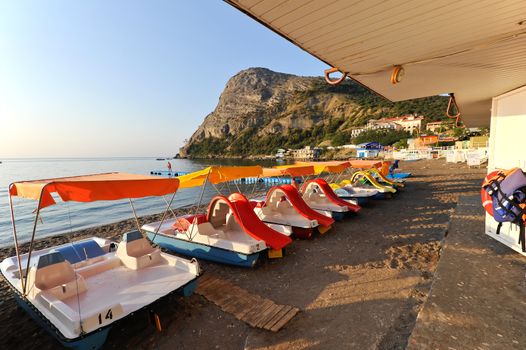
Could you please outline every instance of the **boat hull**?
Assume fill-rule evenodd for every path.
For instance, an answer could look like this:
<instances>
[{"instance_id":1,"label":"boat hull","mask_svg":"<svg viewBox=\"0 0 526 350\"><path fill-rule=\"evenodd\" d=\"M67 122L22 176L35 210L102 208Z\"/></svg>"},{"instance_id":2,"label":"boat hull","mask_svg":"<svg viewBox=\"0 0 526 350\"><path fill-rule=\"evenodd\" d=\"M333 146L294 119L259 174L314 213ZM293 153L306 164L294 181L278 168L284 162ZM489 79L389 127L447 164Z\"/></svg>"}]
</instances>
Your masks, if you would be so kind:
<instances>
[{"instance_id":1,"label":"boat hull","mask_svg":"<svg viewBox=\"0 0 526 350\"><path fill-rule=\"evenodd\" d=\"M260 252L249 254L240 253L193 242L189 242L164 235L156 234L154 243L173 252L188 256L210 261L231 265L246 267L254 267L260 256ZM147 232L147 236L151 241L154 237L154 233Z\"/></svg>"},{"instance_id":2,"label":"boat hull","mask_svg":"<svg viewBox=\"0 0 526 350\"><path fill-rule=\"evenodd\" d=\"M393 197L393 194L390 192L378 192L378 193L374 195L373 199L389 199Z\"/></svg>"},{"instance_id":3,"label":"boat hull","mask_svg":"<svg viewBox=\"0 0 526 350\"><path fill-rule=\"evenodd\" d=\"M351 200L355 201L357 205L362 206L366 205L368 201L368 198L374 198L374 194L373 196L365 197L355 197L351 195L347 196L338 196L341 198L345 200Z\"/></svg>"},{"instance_id":4,"label":"boat hull","mask_svg":"<svg viewBox=\"0 0 526 350\"><path fill-rule=\"evenodd\" d=\"M346 217L350 215L349 212L336 212L332 211L331 214L332 218L336 221L343 221Z\"/></svg>"},{"instance_id":5,"label":"boat hull","mask_svg":"<svg viewBox=\"0 0 526 350\"><path fill-rule=\"evenodd\" d=\"M412 174L408 172L406 173L395 173L388 175L388 178L397 179L403 179L407 178Z\"/></svg>"},{"instance_id":6,"label":"boat hull","mask_svg":"<svg viewBox=\"0 0 526 350\"><path fill-rule=\"evenodd\" d=\"M112 328L113 324L101 328L95 331L74 339L68 339L62 336L58 330L46 319L44 315L28 301L10 284L8 285L13 292L14 297L16 301L24 311L28 313L36 322L40 326L54 338L63 346L67 348L79 350L95 350L103 348L109 333ZM191 296L196 291L198 278L195 278L171 293L187 297ZM166 296L154 302L156 303L165 298ZM146 305L143 309L150 307L152 305ZM133 313L128 316L135 314Z\"/></svg>"},{"instance_id":7,"label":"boat hull","mask_svg":"<svg viewBox=\"0 0 526 350\"><path fill-rule=\"evenodd\" d=\"M44 329L65 347L67 348L81 350L94 350L102 348L107 338L108 334L111 329L111 325L90 333L82 337L70 340L63 338L56 329L54 329L46 319L42 316L38 310L16 292L14 294L16 302L21 306L21 308L25 311Z\"/></svg>"}]
</instances>

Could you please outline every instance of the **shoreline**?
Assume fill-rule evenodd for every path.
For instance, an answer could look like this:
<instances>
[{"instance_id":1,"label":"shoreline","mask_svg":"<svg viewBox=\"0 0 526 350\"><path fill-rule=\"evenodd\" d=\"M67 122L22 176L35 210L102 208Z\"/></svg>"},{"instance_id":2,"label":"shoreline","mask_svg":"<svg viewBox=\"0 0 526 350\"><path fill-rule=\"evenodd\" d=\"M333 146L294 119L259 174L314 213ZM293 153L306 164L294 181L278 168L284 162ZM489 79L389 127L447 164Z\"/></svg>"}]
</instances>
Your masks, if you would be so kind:
<instances>
[{"instance_id":1,"label":"shoreline","mask_svg":"<svg viewBox=\"0 0 526 350\"><path fill-rule=\"evenodd\" d=\"M134 217L107 224L80 229L72 232L59 233L55 235L41 237L34 240L34 250L42 249L51 246L63 244L89 237L95 236L117 241L118 242L124 233L137 229ZM14 242L7 246L0 247L0 261L8 257L16 255ZM163 212L147 215L139 217L139 221L141 225L151 222L160 221L162 216ZM195 212L196 206L194 205L171 210L178 216L186 215ZM30 242L27 241L19 244L21 254L28 252ZM174 217L169 210L167 218ZM205 208L201 207L201 211Z\"/></svg>"},{"instance_id":2,"label":"shoreline","mask_svg":"<svg viewBox=\"0 0 526 350\"><path fill-rule=\"evenodd\" d=\"M164 330L158 333L153 326L148 326L145 315L138 314L115 325L108 338L105 349L119 349L125 347L148 349L213 349L218 348L235 349L372 348L382 349L405 348L423 304L429 293L449 223L459 196L478 193L485 170L468 168L461 164L450 164L440 160L430 160L402 164L403 170L413 172L414 176L408 179L406 188L394 199L374 201L352 218L335 224L328 233L306 240L295 240L282 259L266 260L252 270L200 261L204 273L212 273L248 291L268 298L277 303L294 306L301 310L292 322L276 333L252 328L219 308L197 293L188 298L172 297L162 302L160 313ZM0 284L0 332L5 335L0 341L0 348L35 349L44 350L57 348L58 344L21 309L17 305L6 282ZM120 240L122 233L136 228L132 218L113 223L77 231L73 233L44 237L35 241L35 250L91 236L96 236ZM159 220L162 213L139 217L141 224ZM14 247L0 248L0 258L14 255ZM195 207L173 209L179 215L194 211ZM21 245L22 253L28 249L28 243Z\"/></svg>"}]
</instances>

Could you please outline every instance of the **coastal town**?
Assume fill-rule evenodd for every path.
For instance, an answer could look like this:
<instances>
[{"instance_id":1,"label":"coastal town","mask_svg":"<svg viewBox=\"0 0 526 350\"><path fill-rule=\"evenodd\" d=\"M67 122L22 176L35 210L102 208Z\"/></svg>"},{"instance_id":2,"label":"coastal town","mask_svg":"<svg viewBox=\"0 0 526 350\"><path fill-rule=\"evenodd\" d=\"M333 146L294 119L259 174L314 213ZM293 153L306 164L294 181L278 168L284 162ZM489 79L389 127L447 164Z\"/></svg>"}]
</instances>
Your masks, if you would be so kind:
<instances>
[{"instance_id":1,"label":"coastal town","mask_svg":"<svg viewBox=\"0 0 526 350\"><path fill-rule=\"evenodd\" d=\"M328 152L330 158L347 157L353 157L368 159L373 159L377 158L386 159L411 160L441 158L455 159L456 162L476 158L479 165L487 160L487 152L489 139L487 130L476 128L457 127L454 122L447 121L431 122L423 125L424 116L406 115L400 117L384 118L376 120L369 120L365 126L352 129L349 141L369 131L373 131L378 134L402 130L412 136L389 145L383 145L379 142L374 140L357 144L350 143L338 146L309 146L299 149L278 149L275 158L280 159L314 160L325 159Z\"/></svg>"}]
</instances>

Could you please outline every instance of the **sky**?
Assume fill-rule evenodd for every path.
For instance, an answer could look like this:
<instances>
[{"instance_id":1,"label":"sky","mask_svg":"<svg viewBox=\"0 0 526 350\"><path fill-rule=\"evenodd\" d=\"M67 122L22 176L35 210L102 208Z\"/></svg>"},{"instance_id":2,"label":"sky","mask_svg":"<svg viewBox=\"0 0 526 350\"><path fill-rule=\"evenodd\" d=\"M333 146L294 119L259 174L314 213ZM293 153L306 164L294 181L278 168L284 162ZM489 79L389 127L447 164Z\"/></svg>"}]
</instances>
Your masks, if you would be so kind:
<instances>
[{"instance_id":1,"label":"sky","mask_svg":"<svg viewBox=\"0 0 526 350\"><path fill-rule=\"evenodd\" d=\"M189 138L208 113L212 112L228 79L241 70L251 67L266 67L272 70L300 75L322 75L326 65L248 17L221 0L155 0L149 1L115 0L70 1L66 0L0 1L0 158L23 157L86 157L171 156L176 154L184 139Z\"/></svg>"}]
</instances>

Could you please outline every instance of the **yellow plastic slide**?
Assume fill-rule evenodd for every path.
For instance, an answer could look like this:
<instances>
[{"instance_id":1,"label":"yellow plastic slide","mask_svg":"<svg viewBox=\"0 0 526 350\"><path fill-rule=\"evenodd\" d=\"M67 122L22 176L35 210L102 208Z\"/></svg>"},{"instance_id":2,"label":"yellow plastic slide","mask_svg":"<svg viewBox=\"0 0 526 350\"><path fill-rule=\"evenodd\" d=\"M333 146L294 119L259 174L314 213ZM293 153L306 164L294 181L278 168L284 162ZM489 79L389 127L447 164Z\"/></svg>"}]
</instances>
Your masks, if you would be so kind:
<instances>
[{"instance_id":1,"label":"yellow plastic slide","mask_svg":"<svg viewBox=\"0 0 526 350\"><path fill-rule=\"evenodd\" d=\"M354 173L353 174L350 180L352 184L353 183L361 177L365 178L370 184L378 189L382 192L387 192L396 193L397 191L396 189L390 186L385 186L380 184L369 172L365 171L359 171Z\"/></svg>"},{"instance_id":2,"label":"yellow plastic slide","mask_svg":"<svg viewBox=\"0 0 526 350\"><path fill-rule=\"evenodd\" d=\"M374 174L375 174L380 178L382 182L386 183L391 186L405 187L404 186L404 184L399 182L395 182L388 179L377 169L375 168L370 168L372 169L364 170L364 172L369 172L374 178Z\"/></svg>"}]
</instances>

